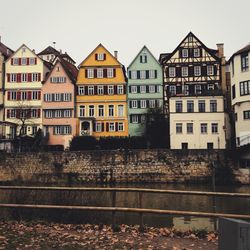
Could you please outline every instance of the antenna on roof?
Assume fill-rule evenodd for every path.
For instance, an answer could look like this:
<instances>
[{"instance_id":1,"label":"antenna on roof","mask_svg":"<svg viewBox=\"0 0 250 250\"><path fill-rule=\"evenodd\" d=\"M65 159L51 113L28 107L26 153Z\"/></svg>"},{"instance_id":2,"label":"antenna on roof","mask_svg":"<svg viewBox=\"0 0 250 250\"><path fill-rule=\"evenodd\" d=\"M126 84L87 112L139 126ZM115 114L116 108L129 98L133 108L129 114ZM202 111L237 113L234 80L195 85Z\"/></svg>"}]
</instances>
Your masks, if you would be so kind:
<instances>
[{"instance_id":1,"label":"antenna on roof","mask_svg":"<svg viewBox=\"0 0 250 250\"><path fill-rule=\"evenodd\" d=\"M54 47L55 49L55 46L56 42L53 42Z\"/></svg>"}]
</instances>

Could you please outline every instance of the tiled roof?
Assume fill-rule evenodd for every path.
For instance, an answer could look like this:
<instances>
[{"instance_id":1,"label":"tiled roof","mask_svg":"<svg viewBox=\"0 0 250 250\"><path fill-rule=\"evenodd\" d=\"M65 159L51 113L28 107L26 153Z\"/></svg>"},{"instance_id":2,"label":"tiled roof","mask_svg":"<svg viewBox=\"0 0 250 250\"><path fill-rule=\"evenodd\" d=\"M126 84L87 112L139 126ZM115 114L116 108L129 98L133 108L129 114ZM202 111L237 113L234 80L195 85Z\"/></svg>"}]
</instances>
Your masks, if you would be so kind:
<instances>
[{"instance_id":1,"label":"tiled roof","mask_svg":"<svg viewBox=\"0 0 250 250\"><path fill-rule=\"evenodd\" d=\"M44 49L44 50L37 54L38 55L44 55L49 54L60 55L60 52L51 46L48 46L48 47Z\"/></svg>"},{"instance_id":2,"label":"tiled roof","mask_svg":"<svg viewBox=\"0 0 250 250\"><path fill-rule=\"evenodd\" d=\"M7 46L0 42L0 51L3 55L5 58L6 59L14 53L14 51L7 47Z\"/></svg>"},{"instance_id":3,"label":"tiled roof","mask_svg":"<svg viewBox=\"0 0 250 250\"><path fill-rule=\"evenodd\" d=\"M169 53L161 53L159 57L159 62L161 63L163 59L169 55L171 54Z\"/></svg>"},{"instance_id":4,"label":"tiled roof","mask_svg":"<svg viewBox=\"0 0 250 250\"><path fill-rule=\"evenodd\" d=\"M249 52L250 52L250 43L244 47L233 54L230 58L228 62L230 63L230 62L233 58L234 56Z\"/></svg>"},{"instance_id":5,"label":"tiled roof","mask_svg":"<svg viewBox=\"0 0 250 250\"><path fill-rule=\"evenodd\" d=\"M77 78L78 72L78 70L74 64L73 66L73 64L62 59L60 61L64 69L73 83L75 83Z\"/></svg>"},{"instance_id":6,"label":"tiled roof","mask_svg":"<svg viewBox=\"0 0 250 250\"><path fill-rule=\"evenodd\" d=\"M60 55L63 59L66 58L67 58L74 63L76 62L66 53Z\"/></svg>"}]
</instances>

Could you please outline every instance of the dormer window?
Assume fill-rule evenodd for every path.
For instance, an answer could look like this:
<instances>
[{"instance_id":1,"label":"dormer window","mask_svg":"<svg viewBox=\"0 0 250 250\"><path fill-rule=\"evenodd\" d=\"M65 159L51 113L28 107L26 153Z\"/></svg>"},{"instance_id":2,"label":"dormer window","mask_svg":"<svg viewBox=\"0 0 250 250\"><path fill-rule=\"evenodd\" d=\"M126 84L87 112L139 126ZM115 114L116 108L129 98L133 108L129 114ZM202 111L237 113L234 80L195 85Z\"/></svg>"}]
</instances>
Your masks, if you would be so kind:
<instances>
[{"instance_id":1,"label":"dormer window","mask_svg":"<svg viewBox=\"0 0 250 250\"><path fill-rule=\"evenodd\" d=\"M188 49L183 49L182 52L182 56L183 58L187 58L188 56Z\"/></svg>"},{"instance_id":2,"label":"dormer window","mask_svg":"<svg viewBox=\"0 0 250 250\"><path fill-rule=\"evenodd\" d=\"M96 55L96 60L101 61L105 60L105 54L103 53L99 53L97 54Z\"/></svg>"}]
</instances>

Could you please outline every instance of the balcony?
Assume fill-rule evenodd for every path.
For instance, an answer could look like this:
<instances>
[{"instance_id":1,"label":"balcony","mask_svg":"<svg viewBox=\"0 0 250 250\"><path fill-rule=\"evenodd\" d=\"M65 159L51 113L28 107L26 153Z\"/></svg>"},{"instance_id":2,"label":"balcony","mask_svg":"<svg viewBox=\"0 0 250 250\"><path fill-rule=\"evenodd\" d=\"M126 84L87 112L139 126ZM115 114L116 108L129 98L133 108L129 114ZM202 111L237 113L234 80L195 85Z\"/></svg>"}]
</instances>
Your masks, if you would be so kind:
<instances>
[{"instance_id":1,"label":"balcony","mask_svg":"<svg viewBox=\"0 0 250 250\"><path fill-rule=\"evenodd\" d=\"M215 90L200 90L199 92L189 91L185 91L173 93L173 92L168 91L167 94L168 97L179 97L192 96L196 97L194 96L222 96L223 94L222 95L222 90L217 89Z\"/></svg>"}]
</instances>

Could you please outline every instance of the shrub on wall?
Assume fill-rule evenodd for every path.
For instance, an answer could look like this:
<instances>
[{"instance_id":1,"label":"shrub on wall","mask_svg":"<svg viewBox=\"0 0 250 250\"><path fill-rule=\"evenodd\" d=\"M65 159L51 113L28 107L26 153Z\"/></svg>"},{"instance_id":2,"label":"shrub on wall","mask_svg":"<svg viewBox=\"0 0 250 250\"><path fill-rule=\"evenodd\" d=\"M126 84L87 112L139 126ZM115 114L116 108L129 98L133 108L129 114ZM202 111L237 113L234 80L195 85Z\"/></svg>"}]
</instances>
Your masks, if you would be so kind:
<instances>
[{"instance_id":1,"label":"shrub on wall","mask_svg":"<svg viewBox=\"0 0 250 250\"><path fill-rule=\"evenodd\" d=\"M100 137L99 142L98 140L99 148L103 150L114 149L124 149L128 148L129 144L129 138L127 137Z\"/></svg>"},{"instance_id":2,"label":"shrub on wall","mask_svg":"<svg viewBox=\"0 0 250 250\"><path fill-rule=\"evenodd\" d=\"M97 139L91 136L77 136L73 138L70 144L70 150L73 151L88 150L92 150L96 149L97 143Z\"/></svg>"},{"instance_id":3,"label":"shrub on wall","mask_svg":"<svg viewBox=\"0 0 250 250\"><path fill-rule=\"evenodd\" d=\"M147 147L147 141L146 137L140 136L133 136L129 138L129 148L132 149L146 149Z\"/></svg>"}]
</instances>

